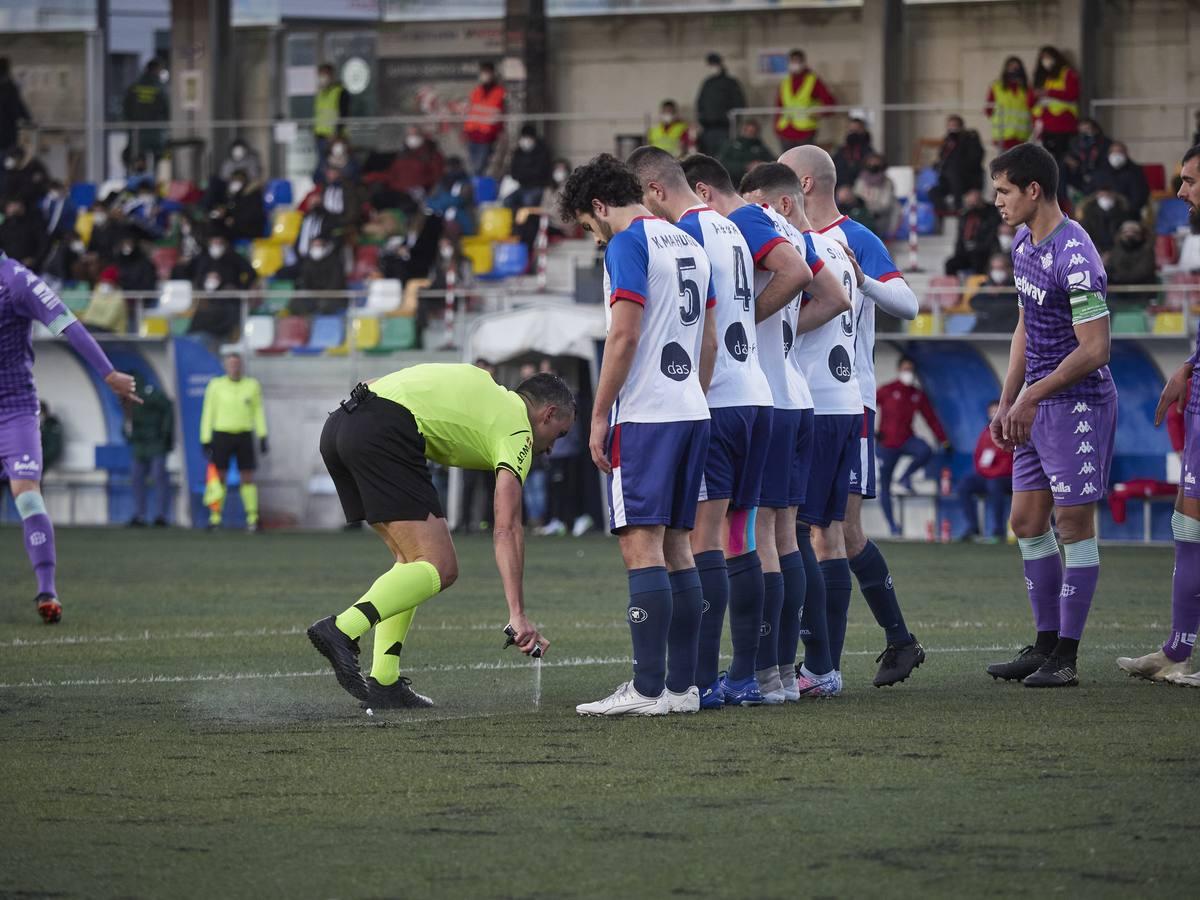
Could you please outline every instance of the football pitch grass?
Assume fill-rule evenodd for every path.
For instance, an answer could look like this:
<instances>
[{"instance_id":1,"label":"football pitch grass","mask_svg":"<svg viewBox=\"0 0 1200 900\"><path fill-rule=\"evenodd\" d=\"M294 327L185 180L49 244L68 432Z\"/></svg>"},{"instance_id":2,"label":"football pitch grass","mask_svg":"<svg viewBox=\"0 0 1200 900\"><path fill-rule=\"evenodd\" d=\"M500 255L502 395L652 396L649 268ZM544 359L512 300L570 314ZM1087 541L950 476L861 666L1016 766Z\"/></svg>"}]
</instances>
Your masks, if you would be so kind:
<instances>
[{"instance_id":1,"label":"football pitch grass","mask_svg":"<svg viewBox=\"0 0 1200 900\"><path fill-rule=\"evenodd\" d=\"M65 621L52 629L37 623L19 531L8 527L0 568L0 897L864 897L1053 895L1126 897L1171 890L1191 857L1186 838L1199 781L1200 691L1133 681L1115 668L1117 654L1149 652L1165 634L1172 560L1168 548L1104 547L1100 591L1080 659L1081 687L1047 692L992 681L982 668L1019 648L1031 631L1016 548L885 544L909 623L928 649L928 661L905 685L879 690L869 686L882 638L856 589L844 663L847 693L833 700L654 719L579 719L573 706L606 695L629 673L625 581L615 541L603 537L530 540L526 584L530 613L552 641L535 709L531 663L503 644L504 605L488 539L460 539L461 577L451 591L420 608L405 651L403 668L437 708L365 716L337 684L303 633L309 622L347 606L389 563L373 534L254 534L62 529L58 538Z\"/></svg>"}]
</instances>

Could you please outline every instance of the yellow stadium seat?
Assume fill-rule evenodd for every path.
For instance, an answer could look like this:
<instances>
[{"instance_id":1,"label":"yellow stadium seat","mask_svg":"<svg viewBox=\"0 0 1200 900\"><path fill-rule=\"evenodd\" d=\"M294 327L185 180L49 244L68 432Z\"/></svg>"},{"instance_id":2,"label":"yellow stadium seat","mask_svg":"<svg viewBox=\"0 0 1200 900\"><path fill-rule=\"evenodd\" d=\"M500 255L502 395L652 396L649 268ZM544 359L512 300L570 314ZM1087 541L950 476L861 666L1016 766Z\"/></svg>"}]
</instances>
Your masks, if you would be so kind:
<instances>
[{"instance_id":1,"label":"yellow stadium seat","mask_svg":"<svg viewBox=\"0 0 1200 900\"><path fill-rule=\"evenodd\" d=\"M378 318L370 317L354 318L351 333L355 348L359 350L368 350L378 345L380 341L381 327Z\"/></svg>"},{"instance_id":2,"label":"yellow stadium seat","mask_svg":"<svg viewBox=\"0 0 1200 900\"><path fill-rule=\"evenodd\" d=\"M303 219L303 215L298 210L288 209L277 209L274 213L272 228L270 239L273 243L291 245L297 240Z\"/></svg>"},{"instance_id":3,"label":"yellow stadium seat","mask_svg":"<svg viewBox=\"0 0 1200 900\"><path fill-rule=\"evenodd\" d=\"M921 312L916 317L910 324L908 328L908 334L913 335L931 335L935 333L934 326L934 319L931 313Z\"/></svg>"},{"instance_id":4,"label":"yellow stadium seat","mask_svg":"<svg viewBox=\"0 0 1200 900\"><path fill-rule=\"evenodd\" d=\"M493 254L491 241L482 237L471 237L462 239L461 244L463 256L471 263L475 274L480 275L485 274L491 271Z\"/></svg>"},{"instance_id":5,"label":"yellow stadium seat","mask_svg":"<svg viewBox=\"0 0 1200 900\"><path fill-rule=\"evenodd\" d=\"M142 318L139 327L139 333L141 337L162 338L170 336L170 329L168 320L161 317L152 317L148 316Z\"/></svg>"},{"instance_id":6,"label":"yellow stadium seat","mask_svg":"<svg viewBox=\"0 0 1200 900\"><path fill-rule=\"evenodd\" d=\"M270 277L283 266L283 247L269 239L257 239L252 242L251 259L252 266L260 278Z\"/></svg>"},{"instance_id":7,"label":"yellow stadium seat","mask_svg":"<svg viewBox=\"0 0 1200 900\"><path fill-rule=\"evenodd\" d=\"M1153 333L1163 335L1185 334L1184 315L1180 312L1161 312L1154 317Z\"/></svg>"},{"instance_id":8,"label":"yellow stadium seat","mask_svg":"<svg viewBox=\"0 0 1200 900\"><path fill-rule=\"evenodd\" d=\"M78 214L75 223L75 229L77 234L86 246L89 242L94 226L93 212L88 211L83 211Z\"/></svg>"},{"instance_id":9,"label":"yellow stadium seat","mask_svg":"<svg viewBox=\"0 0 1200 900\"><path fill-rule=\"evenodd\" d=\"M503 240L511 236L513 225L513 213L511 209L498 205L489 205L481 208L479 218L479 236L494 240Z\"/></svg>"}]
</instances>

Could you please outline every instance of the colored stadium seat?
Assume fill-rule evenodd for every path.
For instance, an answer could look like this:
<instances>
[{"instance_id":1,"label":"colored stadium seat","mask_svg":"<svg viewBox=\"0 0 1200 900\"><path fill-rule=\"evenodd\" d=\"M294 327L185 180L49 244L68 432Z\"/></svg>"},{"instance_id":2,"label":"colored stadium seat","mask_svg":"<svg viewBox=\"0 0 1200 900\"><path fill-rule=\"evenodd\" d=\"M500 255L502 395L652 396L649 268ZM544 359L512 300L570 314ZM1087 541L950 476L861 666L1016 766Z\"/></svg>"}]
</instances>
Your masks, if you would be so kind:
<instances>
[{"instance_id":1,"label":"colored stadium seat","mask_svg":"<svg viewBox=\"0 0 1200 900\"><path fill-rule=\"evenodd\" d=\"M484 176L482 177L474 177L472 180L476 204L482 204L495 202L498 198L498 182L493 178Z\"/></svg>"},{"instance_id":2,"label":"colored stadium seat","mask_svg":"<svg viewBox=\"0 0 1200 900\"><path fill-rule=\"evenodd\" d=\"M496 241L505 240L511 236L513 225L513 214L511 209L498 205L482 206L479 213L479 236Z\"/></svg>"},{"instance_id":3,"label":"colored stadium seat","mask_svg":"<svg viewBox=\"0 0 1200 900\"><path fill-rule=\"evenodd\" d=\"M973 313L959 313L946 316L944 320L944 332L948 335L960 335L969 334L975 327L977 320L977 315Z\"/></svg>"},{"instance_id":4,"label":"colored stadium seat","mask_svg":"<svg viewBox=\"0 0 1200 900\"><path fill-rule=\"evenodd\" d=\"M270 277L283 266L283 249L281 245L266 239L257 239L252 242L250 257L251 264L259 277Z\"/></svg>"},{"instance_id":5,"label":"colored stadium seat","mask_svg":"<svg viewBox=\"0 0 1200 900\"><path fill-rule=\"evenodd\" d=\"M275 338L272 345L258 352L267 354L283 354L305 345L309 342L310 327L307 319L297 316L285 316L278 319L275 330Z\"/></svg>"},{"instance_id":6,"label":"colored stadium seat","mask_svg":"<svg viewBox=\"0 0 1200 900\"><path fill-rule=\"evenodd\" d=\"M1140 310L1115 310L1112 315L1112 332L1118 334L1146 334L1149 330L1146 314Z\"/></svg>"},{"instance_id":7,"label":"colored stadium seat","mask_svg":"<svg viewBox=\"0 0 1200 900\"><path fill-rule=\"evenodd\" d=\"M1141 167L1152 196L1171 196L1167 192L1167 178L1165 166L1159 163L1143 164Z\"/></svg>"},{"instance_id":8,"label":"colored stadium seat","mask_svg":"<svg viewBox=\"0 0 1200 900\"><path fill-rule=\"evenodd\" d=\"M1190 308L1194 311L1200 304L1200 273L1184 272L1177 272L1169 275L1166 280L1166 284L1172 289L1168 291L1168 304L1174 309Z\"/></svg>"},{"instance_id":9,"label":"colored stadium seat","mask_svg":"<svg viewBox=\"0 0 1200 900\"><path fill-rule=\"evenodd\" d=\"M355 250L354 264L350 276L350 281L366 281L369 276L377 270L378 260L380 249L379 245L373 244L361 244Z\"/></svg>"},{"instance_id":10,"label":"colored stadium seat","mask_svg":"<svg viewBox=\"0 0 1200 900\"><path fill-rule=\"evenodd\" d=\"M76 217L75 226L75 231L85 245L89 244L94 225L93 214L89 211L81 210Z\"/></svg>"},{"instance_id":11,"label":"colored stadium seat","mask_svg":"<svg viewBox=\"0 0 1200 900\"><path fill-rule=\"evenodd\" d=\"M1153 333L1159 335L1181 335L1185 333L1184 320L1183 314L1179 312L1160 312L1154 317Z\"/></svg>"},{"instance_id":12,"label":"colored stadium seat","mask_svg":"<svg viewBox=\"0 0 1200 900\"><path fill-rule=\"evenodd\" d=\"M87 182L77 182L71 186L69 194L71 202L75 205L78 210L83 211L88 209L95 203L97 194L97 187L95 183Z\"/></svg>"},{"instance_id":13,"label":"colored stadium seat","mask_svg":"<svg viewBox=\"0 0 1200 900\"><path fill-rule=\"evenodd\" d=\"M294 282L283 279L275 279L268 282L266 288L266 296L263 302L262 312L271 315L276 315L286 312L294 292Z\"/></svg>"},{"instance_id":14,"label":"colored stadium seat","mask_svg":"<svg viewBox=\"0 0 1200 900\"><path fill-rule=\"evenodd\" d=\"M169 280L172 272L180 257L180 252L178 248L173 246L159 246L154 248L151 258L160 281Z\"/></svg>"},{"instance_id":15,"label":"colored stadium seat","mask_svg":"<svg viewBox=\"0 0 1200 900\"><path fill-rule=\"evenodd\" d=\"M91 290L84 284L65 288L59 292L60 297L64 303L73 313L80 314L89 305Z\"/></svg>"},{"instance_id":16,"label":"colored stadium seat","mask_svg":"<svg viewBox=\"0 0 1200 900\"><path fill-rule=\"evenodd\" d=\"M268 210L281 206L290 206L295 202L291 183L286 179L273 179L267 183L264 193L264 202Z\"/></svg>"},{"instance_id":17,"label":"colored stadium seat","mask_svg":"<svg viewBox=\"0 0 1200 900\"><path fill-rule=\"evenodd\" d=\"M272 241L278 244L293 245L297 240L303 219L303 214L293 209L276 209L273 215L271 232L270 236Z\"/></svg>"},{"instance_id":18,"label":"colored stadium seat","mask_svg":"<svg viewBox=\"0 0 1200 900\"><path fill-rule=\"evenodd\" d=\"M149 338L165 338L171 335L169 319L158 316L143 316L139 324L139 336Z\"/></svg>"},{"instance_id":19,"label":"colored stadium seat","mask_svg":"<svg viewBox=\"0 0 1200 900\"><path fill-rule=\"evenodd\" d=\"M156 313L161 316L170 318L184 315L190 311L193 303L193 291L191 282L184 280L168 280L162 287L162 291Z\"/></svg>"},{"instance_id":20,"label":"colored stadium seat","mask_svg":"<svg viewBox=\"0 0 1200 900\"><path fill-rule=\"evenodd\" d=\"M376 317L396 312L400 308L402 300L402 288L400 280L390 279L375 279L368 282L366 302L363 308L358 311L360 315Z\"/></svg>"},{"instance_id":21,"label":"colored stadium seat","mask_svg":"<svg viewBox=\"0 0 1200 900\"><path fill-rule=\"evenodd\" d=\"M1171 197L1161 201L1158 206L1155 222L1155 230L1158 235L1170 234L1188 227L1189 219L1189 208L1187 202L1175 197Z\"/></svg>"},{"instance_id":22,"label":"colored stadium seat","mask_svg":"<svg viewBox=\"0 0 1200 900\"><path fill-rule=\"evenodd\" d=\"M484 237L462 238L461 242L462 254L471 264L476 275L482 275L491 271L493 264L493 254L492 243Z\"/></svg>"},{"instance_id":23,"label":"colored stadium seat","mask_svg":"<svg viewBox=\"0 0 1200 900\"><path fill-rule=\"evenodd\" d=\"M492 247L492 270L482 277L491 280L496 280L525 274L528 268L528 246L521 242L497 242Z\"/></svg>"},{"instance_id":24,"label":"colored stadium seat","mask_svg":"<svg viewBox=\"0 0 1200 900\"><path fill-rule=\"evenodd\" d=\"M380 319L373 317L358 317L350 320L350 327L345 340L338 346L327 350L325 355L334 356L346 356L352 348L360 352L365 352L379 345L381 332Z\"/></svg>"},{"instance_id":25,"label":"colored stadium seat","mask_svg":"<svg viewBox=\"0 0 1200 900\"><path fill-rule=\"evenodd\" d=\"M1172 264L1176 261L1177 253L1176 243L1173 236L1168 234L1158 234L1155 240L1155 254L1156 266L1160 268L1166 265Z\"/></svg>"},{"instance_id":26,"label":"colored stadium seat","mask_svg":"<svg viewBox=\"0 0 1200 900\"><path fill-rule=\"evenodd\" d=\"M925 312L920 312L916 317L908 326L907 333L911 335L930 335L935 334L934 319L931 313Z\"/></svg>"},{"instance_id":27,"label":"colored stadium seat","mask_svg":"<svg viewBox=\"0 0 1200 900\"><path fill-rule=\"evenodd\" d=\"M301 355L318 355L343 344L345 337L345 318L340 315L323 315L314 317L308 342L303 346L293 348L291 353Z\"/></svg>"},{"instance_id":28,"label":"colored stadium seat","mask_svg":"<svg viewBox=\"0 0 1200 900\"><path fill-rule=\"evenodd\" d=\"M242 341L248 349L256 352L264 350L273 346L275 338L275 326L276 320L273 316L265 315L252 315L247 317L242 336Z\"/></svg>"},{"instance_id":29,"label":"colored stadium seat","mask_svg":"<svg viewBox=\"0 0 1200 900\"><path fill-rule=\"evenodd\" d=\"M385 317L380 320L381 331L380 340L377 346L365 352L374 355L388 354L397 351L413 349L417 346L416 322L413 317Z\"/></svg>"}]
</instances>

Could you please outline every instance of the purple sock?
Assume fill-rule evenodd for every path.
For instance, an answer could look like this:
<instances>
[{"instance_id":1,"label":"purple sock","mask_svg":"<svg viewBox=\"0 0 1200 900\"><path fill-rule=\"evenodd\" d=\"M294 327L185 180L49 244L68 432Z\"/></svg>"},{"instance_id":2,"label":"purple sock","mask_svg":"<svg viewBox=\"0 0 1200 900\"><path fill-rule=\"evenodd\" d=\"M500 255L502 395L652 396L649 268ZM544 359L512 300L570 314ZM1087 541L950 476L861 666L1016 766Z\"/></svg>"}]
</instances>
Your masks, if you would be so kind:
<instances>
[{"instance_id":1,"label":"purple sock","mask_svg":"<svg viewBox=\"0 0 1200 900\"><path fill-rule=\"evenodd\" d=\"M23 521L26 551L36 576L38 593L48 593L57 597L55 582L56 556L53 524L46 513L37 513L26 517Z\"/></svg>"},{"instance_id":2,"label":"purple sock","mask_svg":"<svg viewBox=\"0 0 1200 900\"><path fill-rule=\"evenodd\" d=\"M1162 648L1165 655L1175 662L1181 662L1189 658L1195 645L1197 632L1200 628L1200 542L1175 540L1175 565L1172 588L1172 635Z\"/></svg>"},{"instance_id":3,"label":"purple sock","mask_svg":"<svg viewBox=\"0 0 1200 900\"><path fill-rule=\"evenodd\" d=\"M1098 550L1095 537L1065 546L1066 566L1061 593L1059 638L1080 641L1095 592L1099 575L1099 563Z\"/></svg>"},{"instance_id":4,"label":"purple sock","mask_svg":"<svg viewBox=\"0 0 1200 900\"><path fill-rule=\"evenodd\" d=\"M1036 630L1040 632L1058 632L1060 623L1059 612L1060 597L1063 581L1063 570L1060 556L1056 551L1051 555L1023 561L1025 580L1029 599L1032 607Z\"/></svg>"}]
</instances>

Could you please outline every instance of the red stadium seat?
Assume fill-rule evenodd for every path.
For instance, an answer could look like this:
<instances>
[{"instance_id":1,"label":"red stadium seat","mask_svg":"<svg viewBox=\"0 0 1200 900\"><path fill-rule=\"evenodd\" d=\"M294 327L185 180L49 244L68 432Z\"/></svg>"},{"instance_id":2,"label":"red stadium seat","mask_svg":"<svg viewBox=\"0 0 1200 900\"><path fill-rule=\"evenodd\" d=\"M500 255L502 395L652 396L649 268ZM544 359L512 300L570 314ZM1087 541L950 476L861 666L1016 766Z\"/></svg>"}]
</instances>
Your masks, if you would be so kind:
<instances>
[{"instance_id":1,"label":"red stadium seat","mask_svg":"<svg viewBox=\"0 0 1200 900\"><path fill-rule=\"evenodd\" d=\"M376 244L365 244L357 246L354 263L349 280L354 281L366 281L371 274L377 269L380 246Z\"/></svg>"},{"instance_id":2,"label":"red stadium seat","mask_svg":"<svg viewBox=\"0 0 1200 900\"><path fill-rule=\"evenodd\" d=\"M1168 264L1172 264L1176 261L1178 251L1173 236L1169 235L1157 235L1155 243L1155 253L1156 265L1160 268Z\"/></svg>"},{"instance_id":3,"label":"red stadium seat","mask_svg":"<svg viewBox=\"0 0 1200 900\"><path fill-rule=\"evenodd\" d=\"M154 247L152 255L153 262L160 280L165 281L170 279L172 270L179 260L180 252L178 248L170 246Z\"/></svg>"},{"instance_id":4,"label":"red stadium seat","mask_svg":"<svg viewBox=\"0 0 1200 900\"><path fill-rule=\"evenodd\" d=\"M1185 305L1194 312L1200 311L1200 273L1178 272L1168 276L1166 284L1173 289L1168 291L1167 302L1170 307L1176 309L1183 309Z\"/></svg>"},{"instance_id":5,"label":"red stadium seat","mask_svg":"<svg viewBox=\"0 0 1200 900\"><path fill-rule=\"evenodd\" d=\"M286 316L279 319L276 325L274 343L270 346L259 351L260 353L273 355L287 353L308 344L310 333L310 323L306 318L295 316Z\"/></svg>"},{"instance_id":6,"label":"red stadium seat","mask_svg":"<svg viewBox=\"0 0 1200 900\"><path fill-rule=\"evenodd\" d=\"M1141 166L1142 170L1147 182L1148 187L1152 195L1157 195L1166 192L1167 188L1167 179L1165 166L1159 163L1145 164Z\"/></svg>"}]
</instances>

